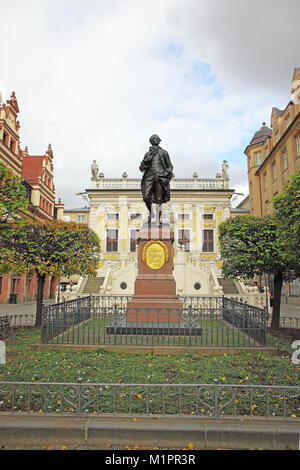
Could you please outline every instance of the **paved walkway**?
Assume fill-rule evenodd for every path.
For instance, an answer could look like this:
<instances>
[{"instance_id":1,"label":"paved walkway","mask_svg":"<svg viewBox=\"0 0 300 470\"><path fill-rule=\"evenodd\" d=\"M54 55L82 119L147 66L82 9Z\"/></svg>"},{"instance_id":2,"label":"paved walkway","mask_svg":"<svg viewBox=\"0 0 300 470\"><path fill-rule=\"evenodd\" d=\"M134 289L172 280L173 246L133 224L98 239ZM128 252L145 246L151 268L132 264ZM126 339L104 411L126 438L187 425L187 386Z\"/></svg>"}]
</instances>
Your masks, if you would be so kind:
<instances>
[{"instance_id":1,"label":"paved walkway","mask_svg":"<svg viewBox=\"0 0 300 470\"><path fill-rule=\"evenodd\" d=\"M215 420L211 419L176 417L138 417L134 418L124 417L84 417L80 418L70 417L36 416L7 416L1 416L0 425L0 446L28 445L33 446L78 446L102 448L108 446L123 448L127 446L132 449L136 446L156 447L168 449L186 449L192 445L194 449L246 449L299 450L300 421L286 420L232 418Z\"/></svg>"},{"instance_id":2,"label":"paved walkway","mask_svg":"<svg viewBox=\"0 0 300 470\"><path fill-rule=\"evenodd\" d=\"M0 304L0 316L3 315L28 315L35 314L36 312L36 303L35 301L33 302L29 302L13 304ZM44 303L46 305L54 303L54 302L53 298L49 300L45 300Z\"/></svg>"}]
</instances>

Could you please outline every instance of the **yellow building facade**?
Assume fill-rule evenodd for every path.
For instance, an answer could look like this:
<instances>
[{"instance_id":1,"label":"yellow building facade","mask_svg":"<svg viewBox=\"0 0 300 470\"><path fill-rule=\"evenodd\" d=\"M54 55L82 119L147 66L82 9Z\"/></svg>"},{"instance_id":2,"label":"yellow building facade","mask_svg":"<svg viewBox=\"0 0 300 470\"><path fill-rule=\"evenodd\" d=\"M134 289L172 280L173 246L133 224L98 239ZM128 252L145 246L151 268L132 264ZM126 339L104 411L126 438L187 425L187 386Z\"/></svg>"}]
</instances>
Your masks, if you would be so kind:
<instances>
[{"instance_id":1,"label":"yellow building facade","mask_svg":"<svg viewBox=\"0 0 300 470\"><path fill-rule=\"evenodd\" d=\"M289 177L291 175L300 169L300 100L296 97L300 96L300 69L296 68L294 72L292 90L294 99L289 102L284 110L280 110L275 107L272 109L270 127L265 124L255 133L250 143L245 150L247 158L250 212L251 215L262 216L273 212L272 199L274 195L282 192Z\"/></svg>"},{"instance_id":2,"label":"yellow building facade","mask_svg":"<svg viewBox=\"0 0 300 470\"><path fill-rule=\"evenodd\" d=\"M189 178L173 178L170 184L171 198L169 202L163 205L162 218L174 234L174 246L173 270L178 295L189 295L212 296L228 295L258 306L263 307L266 297L258 294L256 288L248 288L241 282L222 279L222 264L220 256L219 235L219 224L232 215L231 200L234 190L229 187L228 166L225 160L222 166L222 172L211 178L199 178L196 172ZM86 191L90 201L88 226L98 235L101 245L101 255L96 278L90 279L82 277L73 291L67 290L63 293L65 299L88 294L115 295L132 295L138 270L138 261L136 239L137 232L148 220L148 211L142 199L141 178L128 178L125 172L121 178L106 178L101 172L98 176L94 173L89 187Z\"/></svg>"},{"instance_id":3,"label":"yellow building facade","mask_svg":"<svg viewBox=\"0 0 300 470\"><path fill-rule=\"evenodd\" d=\"M273 213L273 207L272 198L283 191L289 177L300 169L300 68L295 68L292 80L292 99L283 110L273 107L270 120L270 128L264 122L262 127L256 132L244 152L247 158L249 193L249 205L250 215L257 216L264 216ZM299 297L300 287L300 282L297 280L284 286L282 302L293 305L300 305Z\"/></svg>"}]
</instances>

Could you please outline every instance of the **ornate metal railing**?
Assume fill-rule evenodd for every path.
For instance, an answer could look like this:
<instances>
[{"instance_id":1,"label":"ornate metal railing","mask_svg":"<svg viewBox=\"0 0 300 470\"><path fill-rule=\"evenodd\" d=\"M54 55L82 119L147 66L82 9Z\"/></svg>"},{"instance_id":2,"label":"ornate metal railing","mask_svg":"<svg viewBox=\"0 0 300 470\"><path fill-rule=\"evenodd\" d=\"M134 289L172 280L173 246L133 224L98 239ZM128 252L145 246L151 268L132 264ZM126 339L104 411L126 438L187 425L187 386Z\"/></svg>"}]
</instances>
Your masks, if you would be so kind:
<instances>
[{"instance_id":1,"label":"ornate metal railing","mask_svg":"<svg viewBox=\"0 0 300 470\"><path fill-rule=\"evenodd\" d=\"M9 314L5 315L0 315L0 340L4 340L9 336L11 332L13 327L30 327L34 326L35 322L35 315L31 314Z\"/></svg>"},{"instance_id":2,"label":"ornate metal railing","mask_svg":"<svg viewBox=\"0 0 300 470\"><path fill-rule=\"evenodd\" d=\"M0 382L0 413L13 414L61 415L71 415L79 417L93 415L154 416L178 415L188 417L200 417L216 419L231 417L263 418L300 420L300 386L246 385L194 384L102 384L82 383L82 379L78 379L78 383L62 383Z\"/></svg>"},{"instance_id":3,"label":"ornate metal railing","mask_svg":"<svg viewBox=\"0 0 300 470\"><path fill-rule=\"evenodd\" d=\"M7 316L9 320L10 327L16 327L31 326L35 326L36 314L9 314Z\"/></svg>"},{"instance_id":4,"label":"ornate metal railing","mask_svg":"<svg viewBox=\"0 0 300 470\"><path fill-rule=\"evenodd\" d=\"M99 311L103 308L111 308L116 306L116 305L121 308L126 308L128 303L131 299L133 297L126 295L119 295L115 296L111 295L92 295L91 298L91 305L92 311L93 313L97 313Z\"/></svg>"},{"instance_id":5,"label":"ornate metal railing","mask_svg":"<svg viewBox=\"0 0 300 470\"><path fill-rule=\"evenodd\" d=\"M129 296L92 296L84 298L43 307L42 330L41 341L59 344L103 344L126 345L202 346L248 347L262 345L266 345L266 316L264 310L239 302L221 297L181 297L182 308L178 309L158 308L130 308L130 320L128 316L128 306Z\"/></svg>"},{"instance_id":6,"label":"ornate metal railing","mask_svg":"<svg viewBox=\"0 0 300 470\"><path fill-rule=\"evenodd\" d=\"M300 317L296 317L294 316L292 317L281 317L280 320L280 328L287 329L298 329L300 330ZM271 322L271 318L268 318L267 323L268 326L270 326ZM300 332L299 333L299 339L300 337Z\"/></svg>"}]
</instances>

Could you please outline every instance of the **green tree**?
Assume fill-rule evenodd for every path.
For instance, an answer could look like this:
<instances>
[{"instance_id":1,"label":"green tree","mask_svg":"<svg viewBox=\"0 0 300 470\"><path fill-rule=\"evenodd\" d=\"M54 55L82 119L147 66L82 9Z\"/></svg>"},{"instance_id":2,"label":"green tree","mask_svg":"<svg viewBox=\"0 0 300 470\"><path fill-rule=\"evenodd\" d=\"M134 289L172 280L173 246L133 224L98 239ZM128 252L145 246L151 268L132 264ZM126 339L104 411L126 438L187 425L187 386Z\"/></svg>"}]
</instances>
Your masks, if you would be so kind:
<instances>
[{"instance_id":1,"label":"green tree","mask_svg":"<svg viewBox=\"0 0 300 470\"><path fill-rule=\"evenodd\" d=\"M275 208L274 215L275 219L278 225L278 235L283 247L287 261L294 260L295 263L300 264L300 171L291 176L282 193L273 197L274 210Z\"/></svg>"},{"instance_id":2,"label":"green tree","mask_svg":"<svg viewBox=\"0 0 300 470\"><path fill-rule=\"evenodd\" d=\"M28 205L28 201L26 195L26 190L22 179L16 176L11 169L5 166L3 162L0 162L0 224L6 223L16 217L20 210L26 210Z\"/></svg>"},{"instance_id":3,"label":"green tree","mask_svg":"<svg viewBox=\"0 0 300 470\"><path fill-rule=\"evenodd\" d=\"M9 224L1 233L2 248L0 245L0 272L13 272L20 274L35 271L37 278L37 293L36 326L41 326L43 294L45 279L49 276L57 277L78 274L95 276L99 255L99 240L96 234L84 224L69 223L57 221L40 222L26 221L17 221L13 224Z\"/></svg>"},{"instance_id":4,"label":"green tree","mask_svg":"<svg viewBox=\"0 0 300 470\"><path fill-rule=\"evenodd\" d=\"M283 281L288 281L296 278L299 273L299 266L291 258L288 263L286 256L278 235L278 228L274 219L270 217L237 216L226 220L219 226L221 256L223 260L223 265L222 269L225 277L232 278L249 279L265 274L274 274L274 285L273 308L271 323L271 329L279 329L280 323L280 308L281 292Z\"/></svg>"}]
</instances>

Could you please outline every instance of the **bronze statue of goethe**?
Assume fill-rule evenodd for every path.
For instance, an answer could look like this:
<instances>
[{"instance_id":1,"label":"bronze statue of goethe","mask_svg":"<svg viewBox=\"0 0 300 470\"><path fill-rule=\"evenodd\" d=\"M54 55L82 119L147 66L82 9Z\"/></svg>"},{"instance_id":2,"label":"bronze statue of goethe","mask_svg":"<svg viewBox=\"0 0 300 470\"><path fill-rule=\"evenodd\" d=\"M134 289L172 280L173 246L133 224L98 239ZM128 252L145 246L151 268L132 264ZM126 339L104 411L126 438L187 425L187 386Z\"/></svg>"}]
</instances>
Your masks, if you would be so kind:
<instances>
[{"instance_id":1,"label":"bronze statue of goethe","mask_svg":"<svg viewBox=\"0 0 300 470\"><path fill-rule=\"evenodd\" d=\"M170 199L170 183L173 173L173 169L168 152L159 146L161 139L155 134L149 138L151 145L148 152L145 155L140 165L140 171L144 173L142 179L141 186L143 199L149 212L148 223L151 223L152 206L153 202L159 206L159 221L161 225L161 208L162 204L168 202Z\"/></svg>"}]
</instances>

